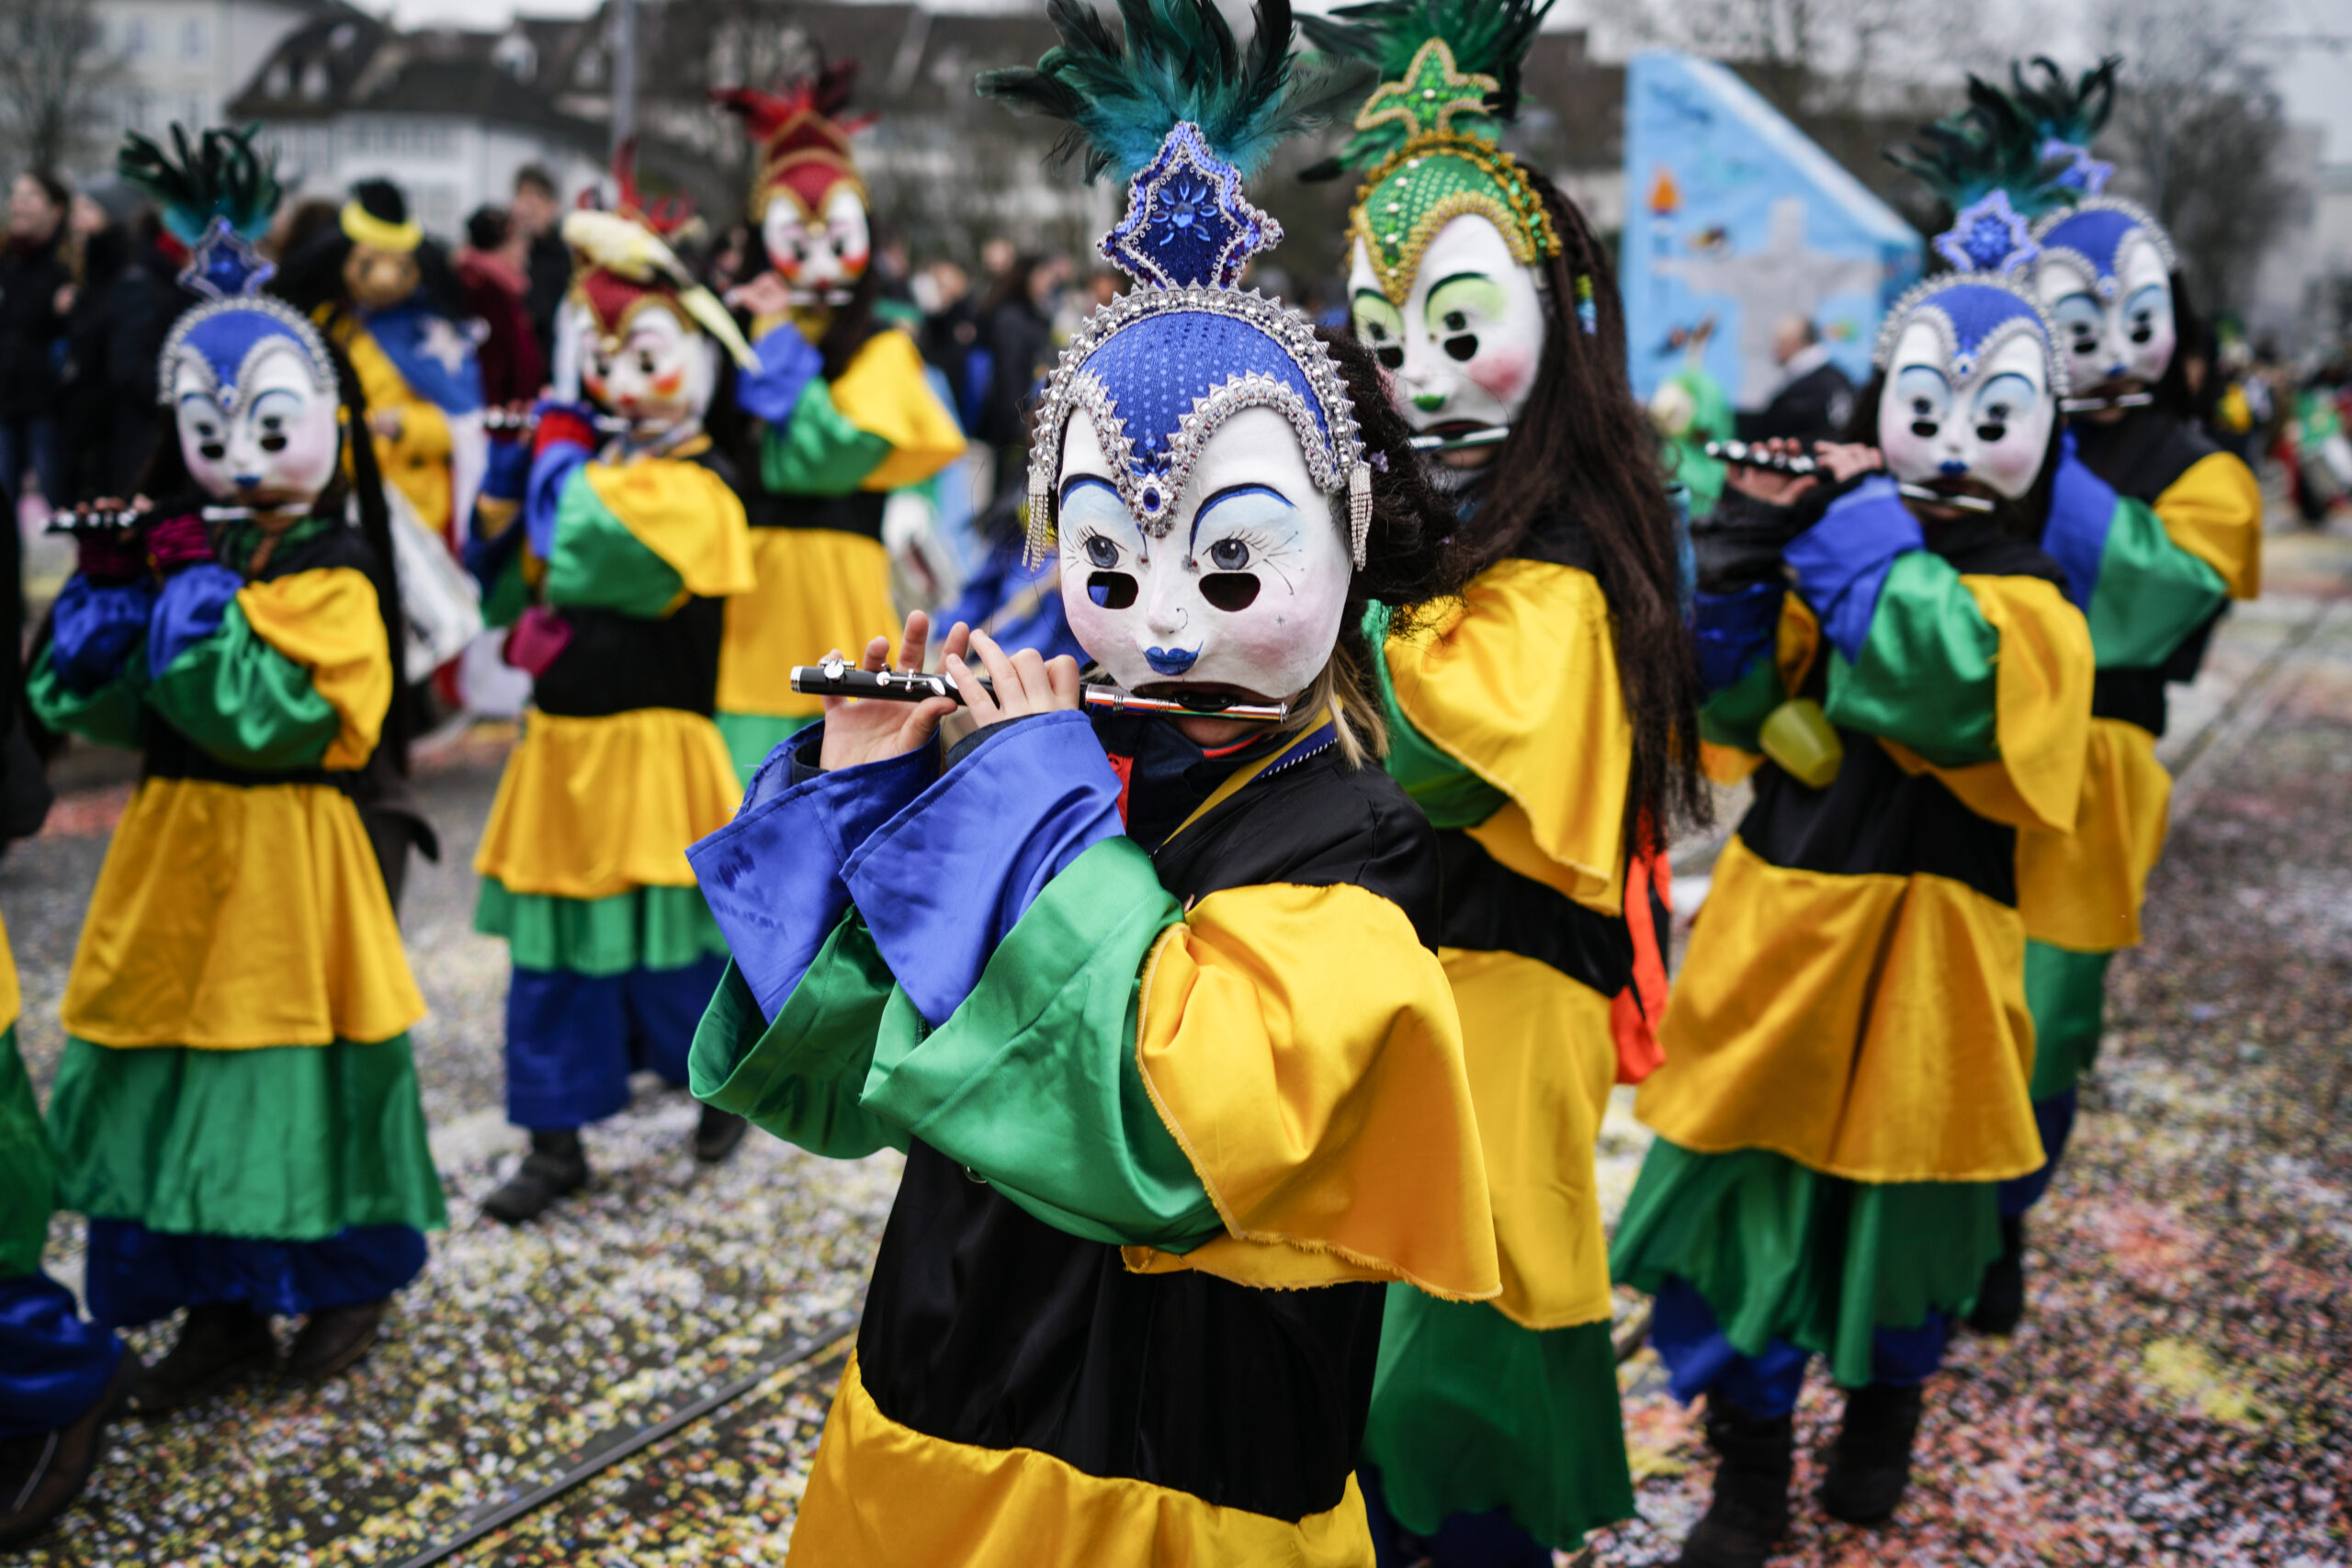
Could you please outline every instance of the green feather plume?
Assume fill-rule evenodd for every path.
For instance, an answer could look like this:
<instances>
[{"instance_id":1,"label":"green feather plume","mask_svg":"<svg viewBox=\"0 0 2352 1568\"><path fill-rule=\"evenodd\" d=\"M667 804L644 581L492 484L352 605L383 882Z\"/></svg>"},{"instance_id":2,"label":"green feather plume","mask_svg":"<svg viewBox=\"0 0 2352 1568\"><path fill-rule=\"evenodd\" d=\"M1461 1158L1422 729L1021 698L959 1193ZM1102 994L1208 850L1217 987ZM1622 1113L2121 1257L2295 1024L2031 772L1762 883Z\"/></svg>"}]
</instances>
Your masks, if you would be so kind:
<instances>
[{"instance_id":1,"label":"green feather plume","mask_svg":"<svg viewBox=\"0 0 2352 1568\"><path fill-rule=\"evenodd\" d=\"M1085 0L1048 0L1048 16L1063 39L1035 66L984 72L975 83L980 95L1069 125L1047 161L1054 167L1082 157L1083 177L1090 182L1106 172L1124 181L1149 164L1176 123L1197 124L1215 155L1250 175L1289 136L1321 128L1370 87L1373 73L1368 66L1292 57L1295 29L1290 0L1256 0L1254 34L1245 51L1212 0L1119 0L1124 40Z\"/></svg>"},{"instance_id":2,"label":"green feather plume","mask_svg":"<svg viewBox=\"0 0 2352 1568\"><path fill-rule=\"evenodd\" d=\"M2040 71L2040 82L2030 82L2023 67L2013 62L2010 69L2013 96L2019 109L2031 120L2037 137L2087 149L2103 128L2112 108L2117 73L2121 63L2120 55L2105 57L2099 63L2073 80L2048 56L2036 56L2031 63Z\"/></svg>"},{"instance_id":3,"label":"green feather plume","mask_svg":"<svg viewBox=\"0 0 2352 1568\"><path fill-rule=\"evenodd\" d=\"M116 172L120 180L146 193L159 204L166 228L185 244L195 246L216 218L226 220L240 238L256 242L267 228L283 195L275 175L276 152L264 157L252 146L259 124L242 129L209 128L192 144L185 128L176 122L170 127L171 151L139 132L129 132L119 152Z\"/></svg>"},{"instance_id":4,"label":"green feather plume","mask_svg":"<svg viewBox=\"0 0 2352 1568\"><path fill-rule=\"evenodd\" d=\"M2026 108L2000 89L1972 75L1966 109L1919 128L1908 144L1884 151L1884 158L1918 178L1957 214L1997 189L2006 192L2018 214L2028 220L2074 204L2077 194L2060 181L2072 164L2066 157L2044 157L2035 122Z\"/></svg>"},{"instance_id":5,"label":"green feather plume","mask_svg":"<svg viewBox=\"0 0 2352 1568\"><path fill-rule=\"evenodd\" d=\"M1476 127L1458 118L1455 126L1493 135L1516 118L1521 98L1522 63L1554 0L1368 0L1335 10L1329 17L1302 17L1302 28L1313 47L1327 56L1370 61L1387 83L1406 77L1422 46L1432 38L1444 40L1460 73L1492 77L1499 85L1486 100L1492 127ZM1410 134L1406 125L1391 120L1357 132L1336 157L1307 171L1302 177L1313 180L1335 177L1345 169L1369 167L1385 158Z\"/></svg>"}]
</instances>

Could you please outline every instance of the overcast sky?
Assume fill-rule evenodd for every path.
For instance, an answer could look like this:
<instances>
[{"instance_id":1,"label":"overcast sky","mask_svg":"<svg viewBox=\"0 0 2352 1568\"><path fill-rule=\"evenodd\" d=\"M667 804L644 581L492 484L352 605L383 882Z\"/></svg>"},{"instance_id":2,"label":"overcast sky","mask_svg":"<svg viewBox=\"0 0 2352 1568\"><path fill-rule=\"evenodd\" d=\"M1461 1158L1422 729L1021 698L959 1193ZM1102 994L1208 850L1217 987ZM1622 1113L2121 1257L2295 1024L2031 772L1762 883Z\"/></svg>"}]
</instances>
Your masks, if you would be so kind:
<instances>
[{"instance_id":1,"label":"overcast sky","mask_svg":"<svg viewBox=\"0 0 2352 1568\"><path fill-rule=\"evenodd\" d=\"M2265 30L2276 65L2273 74L2292 119L2322 125L2328 136L2322 158L2329 162L2352 163L2352 0L2269 0L2276 25ZM390 0L393 18L404 27L440 22L481 28L500 26L517 10L532 15L581 15L595 8L592 0ZM945 0L951 9L999 9L1023 6L1024 0ZM1585 0L1557 0L1554 16L1563 20L1586 12ZM2063 15L2079 11L2081 0L2057 0L2049 8ZM1302 9L1323 11L1340 0L1295 0ZM2065 41L2053 36L2048 47L2070 53Z\"/></svg>"}]
</instances>

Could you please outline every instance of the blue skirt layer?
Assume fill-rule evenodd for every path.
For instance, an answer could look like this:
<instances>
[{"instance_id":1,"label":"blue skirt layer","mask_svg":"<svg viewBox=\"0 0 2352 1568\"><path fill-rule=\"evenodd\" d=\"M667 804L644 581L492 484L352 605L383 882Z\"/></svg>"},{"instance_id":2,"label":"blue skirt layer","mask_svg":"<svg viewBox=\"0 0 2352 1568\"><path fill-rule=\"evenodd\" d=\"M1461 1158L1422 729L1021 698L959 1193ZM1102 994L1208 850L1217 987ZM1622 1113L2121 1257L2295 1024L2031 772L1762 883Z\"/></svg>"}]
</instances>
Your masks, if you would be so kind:
<instances>
[{"instance_id":1,"label":"blue skirt layer","mask_svg":"<svg viewBox=\"0 0 2352 1568\"><path fill-rule=\"evenodd\" d=\"M1757 1416L1775 1417L1792 1412L1798 1402L1810 1353L1780 1338L1771 1339L1758 1356L1743 1355L1724 1337L1711 1308L1696 1289L1679 1278L1668 1278L1656 1297L1649 1339L1668 1369L1672 1393L1686 1404L1713 1392ZM1880 1326L1873 1330L1871 1376L1874 1382L1906 1385L1921 1383L1939 1368L1949 1335L1949 1319L1932 1311L1921 1325L1905 1328Z\"/></svg>"},{"instance_id":2,"label":"blue skirt layer","mask_svg":"<svg viewBox=\"0 0 2352 1568\"><path fill-rule=\"evenodd\" d=\"M725 970L725 955L712 954L675 970L639 968L610 976L591 976L566 970L514 969L507 1003L507 1110L510 1122L534 1131L572 1129L610 1117L628 1106L629 1074L648 1068L676 1087L687 1083L689 1050L696 1029Z\"/></svg>"},{"instance_id":3,"label":"blue skirt layer","mask_svg":"<svg viewBox=\"0 0 2352 1568\"><path fill-rule=\"evenodd\" d=\"M0 1440L52 1431L70 1424L100 1398L113 1376L123 1348L112 1331L83 1319L71 1292L38 1272L0 1280Z\"/></svg>"},{"instance_id":4,"label":"blue skirt layer","mask_svg":"<svg viewBox=\"0 0 2352 1568\"><path fill-rule=\"evenodd\" d=\"M117 1328L148 1323L187 1305L240 1302L266 1315L294 1316L380 1299L396 1292L421 1273L428 1255L424 1234L406 1225L353 1227L322 1240L303 1242L152 1232L137 1222L94 1219L89 1222L85 1292L94 1318Z\"/></svg>"}]
</instances>

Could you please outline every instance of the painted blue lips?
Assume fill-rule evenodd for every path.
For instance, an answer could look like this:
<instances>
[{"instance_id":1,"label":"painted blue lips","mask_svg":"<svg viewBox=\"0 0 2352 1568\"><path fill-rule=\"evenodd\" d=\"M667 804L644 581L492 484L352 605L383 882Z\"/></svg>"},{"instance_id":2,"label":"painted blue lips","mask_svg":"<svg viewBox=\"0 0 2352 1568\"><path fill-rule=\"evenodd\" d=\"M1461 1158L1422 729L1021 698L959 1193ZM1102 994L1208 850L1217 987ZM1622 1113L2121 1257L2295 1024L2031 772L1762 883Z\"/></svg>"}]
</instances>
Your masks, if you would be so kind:
<instances>
[{"instance_id":1,"label":"painted blue lips","mask_svg":"<svg viewBox=\"0 0 2352 1568\"><path fill-rule=\"evenodd\" d=\"M1182 675L1192 668L1198 657L1198 650L1172 649L1152 648L1145 650L1147 660L1156 673L1166 676Z\"/></svg>"}]
</instances>

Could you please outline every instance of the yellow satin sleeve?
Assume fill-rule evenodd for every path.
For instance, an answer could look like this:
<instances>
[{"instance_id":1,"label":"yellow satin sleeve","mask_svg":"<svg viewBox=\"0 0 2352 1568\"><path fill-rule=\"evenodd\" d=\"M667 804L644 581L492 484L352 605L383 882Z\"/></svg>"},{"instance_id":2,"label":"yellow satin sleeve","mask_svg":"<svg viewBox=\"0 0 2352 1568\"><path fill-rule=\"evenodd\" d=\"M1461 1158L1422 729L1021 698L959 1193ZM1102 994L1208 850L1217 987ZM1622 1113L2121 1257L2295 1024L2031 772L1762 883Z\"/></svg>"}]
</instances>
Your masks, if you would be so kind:
<instances>
[{"instance_id":1,"label":"yellow satin sleeve","mask_svg":"<svg viewBox=\"0 0 2352 1568\"><path fill-rule=\"evenodd\" d=\"M684 851L730 820L741 793L723 740L710 718L678 709L650 708L590 718L528 712L521 740L508 758L474 863L478 874L497 878L510 892L593 900L643 886L692 886L695 882Z\"/></svg>"},{"instance_id":2,"label":"yellow satin sleeve","mask_svg":"<svg viewBox=\"0 0 2352 1568\"><path fill-rule=\"evenodd\" d=\"M236 594L239 609L256 636L307 673L315 691L334 709L340 724L320 763L330 772L362 768L376 749L394 687L389 643L375 587L363 572L349 567L333 567L296 572L271 581L249 582Z\"/></svg>"},{"instance_id":3,"label":"yellow satin sleeve","mask_svg":"<svg viewBox=\"0 0 2352 1568\"><path fill-rule=\"evenodd\" d=\"M893 450L860 482L861 490L890 491L926 480L963 455L967 445L956 421L933 392L916 345L907 333L894 328L878 332L865 344L829 389L835 411L860 429L888 442Z\"/></svg>"},{"instance_id":4,"label":"yellow satin sleeve","mask_svg":"<svg viewBox=\"0 0 2352 1568\"><path fill-rule=\"evenodd\" d=\"M2080 802L2091 724L2090 708L2095 666L2087 623L2054 585L2038 579L2006 576L1962 576L1961 581L2000 637L1996 671L1996 741L2000 754L1996 760L1959 768L1933 767L1908 748L1889 740L1880 742L1907 773L1933 773L1976 815L2014 827L2072 831Z\"/></svg>"},{"instance_id":5,"label":"yellow satin sleeve","mask_svg":"<svg viewBox=\"0 0 2352 1568\"><path fill-rule=\"evenodd\" d=\"M652 459L613 465L591 462L582 471L594 495L646 548L678 574L688 592L707 598L750 592L756 583L750 530L741 499L718 474L691 461Z\"/></svg>"},{"instance_id":6,"label":"yellow satin sleeve","mask_svg":"<svg viewBox=\"0 0 2352 1568\"><path fill-rule=\"evenodd\" d=\"M1986 1181L2023 1175L2041 1164L2042 1151L2028 1095L2035 1036L2023 989L2025 929L2018 914L1956 881L1931 875L1833 875L1770 865L1734 835L1719 860L1659 1032L1666 1061L1638 1090L1640 1119L1678 1145L1702 1153L1770 1148L1820 1172L1862 1181Z\"/></svg>"},{"instance_id":7,"label":"yellow satin sleeve","mask_svg":"<svg viewBox=\"0 0 2352 1568\"><path fill-rule=\"evenodd\" d=\"M2140 913L2148 877L2162 853L2166 836L2172 778L2154 756L2154 738L2136 725L2116 719L2093 719L2082 794L2072 833L2033 826L2020 830L2018 841L2018 905L2029 938L2079 953L2104 953L2135 945L2141 941Z\"/></svg>"},{"instance_id":8,"label":"yellow satin sleeve","mask_svg":"<svg viewBox=\"0 0 2352 1568\"><path fill-rule=\"evenodd\" d=\"M0 1032L13 1026L19 1019L21 1012L21 994L20 978L13 956L13 948L7 938L4 920L0 922Z\"/></svg>"},{"instance_id":9,"label":"yellow satin sleeve","mask_svg":"<svg viewBox=\"0 0 2352 1568\"><path fill-rule=\"evenodd\" d=\"M1510 798L1510 803L1470 832L1501 864L1607 914L1621 912L1625 856L1623 821L1633 746L1605 598L1590 573L1550 563L1511 558L1487 570L1465 589L1462 604L1431 629L1387 641L1385 652L1398 706L1421 736Z\"/></svg>"},{"instance_id":10,"label":"yellow satin sleeve","mask_svg":"<svg viewBox=\"0 0 2352 1568\"><path fill-rule=\"evenodd\" d=\"M1488 1299L1501 1289L1487 1181L1453 998L1442 966L1394 903L1354 886L1314 887L1277 884L1227 889L1203 897L1146 959L1138 1001L1137 1061L1152 1100L1215 1203L1227 1234L1182 1257L1129 1247L1127 1266L1144 1272L1190 1268L1255 1286L1298 1286L1350 1279L1398 1280L1446 1299Z\"/></svg>"},{"instance_id":11,"label":"yellow satin sleeve","mask_svg":"<svg viewBox=\"0 0 2352 1568\"><path fill-rule=\"evenodd\" d=\"M938 1439L894 1421L874 1404L853 1355L831 1409L793 1529L787 1568L1087 1568L1150 1564L1154 1568L1372 1568L1375 1561L1360 1492L1352 1476L1336 1506L1292 1523L1136 1479L1091 1475L1051 1455L1027 1449L987 1449Z\"/></svg>"},{"instance_id":12,"label":"yellow satin sleeve","mask_svg":"<svg viewBox=\"0 0 2352 1568\"><path fill-rule=\"evenodd\" d=\"M2152 508L2174 544L2214 568L2235 600L2253 600L2260 593L2263 502L2258 480L2244 461L2230 453L2215 452L2198 461L2156 497Z\"/></svg>"}]
</instances>

